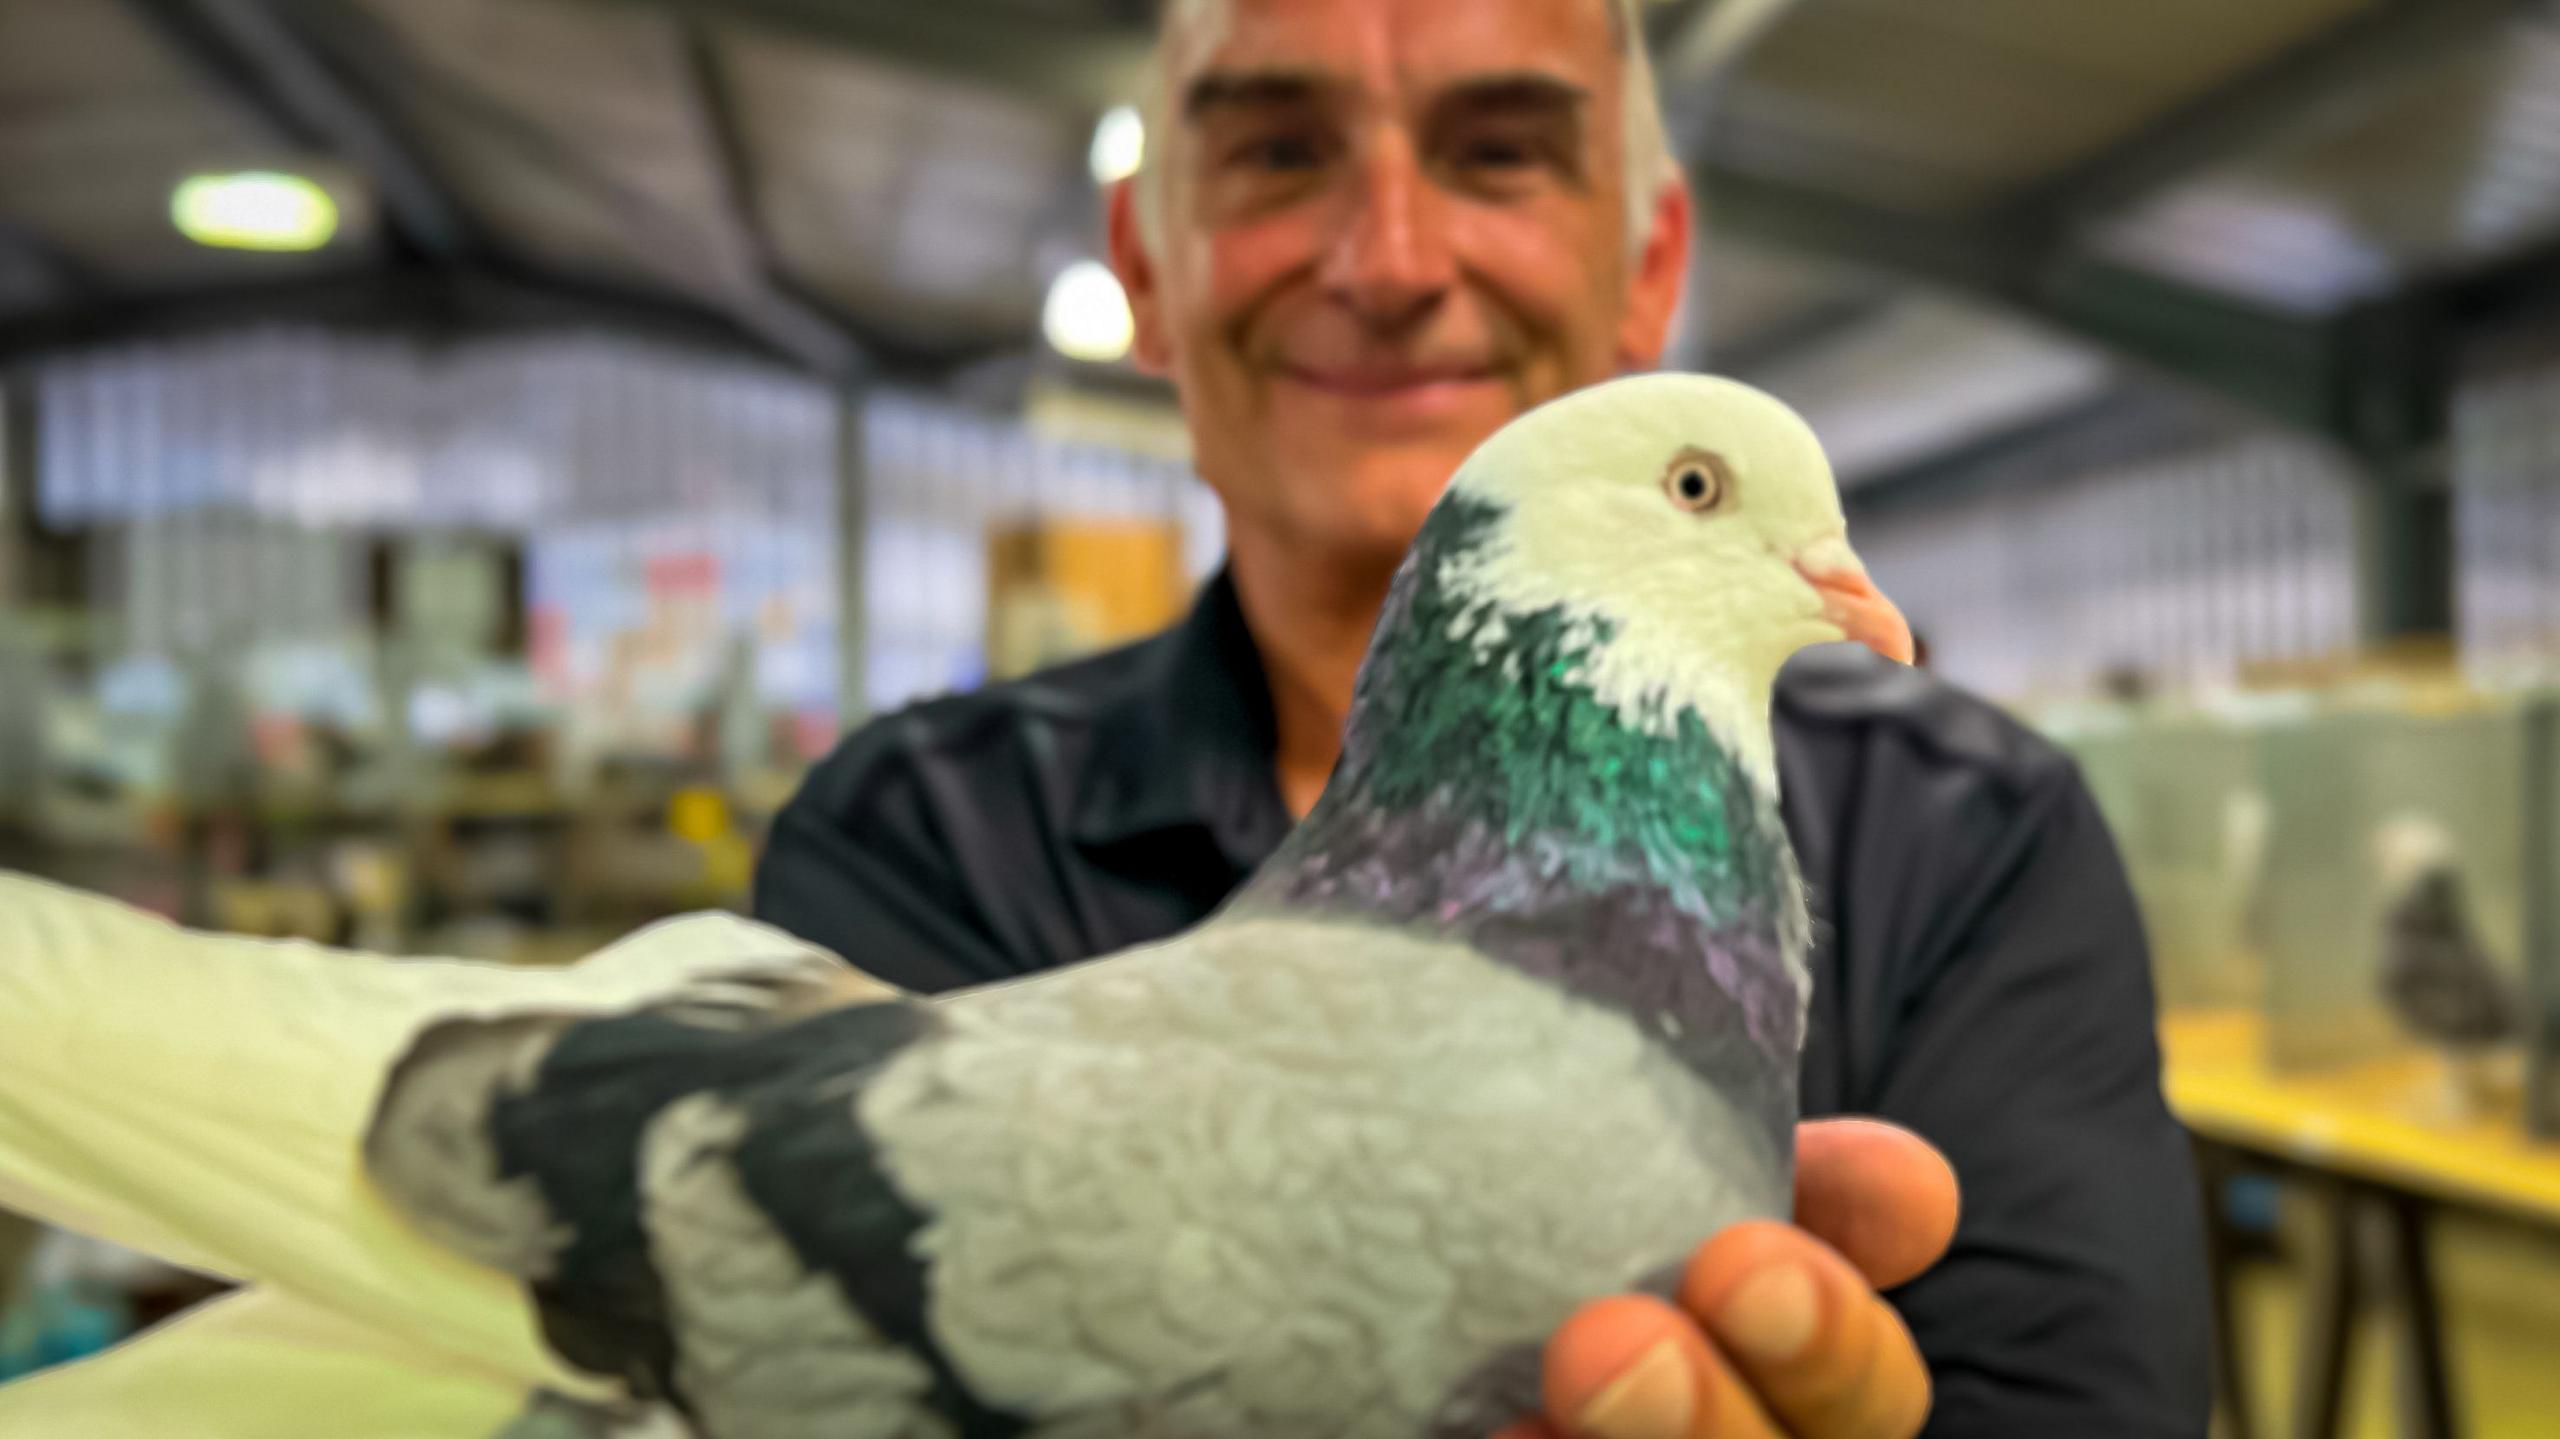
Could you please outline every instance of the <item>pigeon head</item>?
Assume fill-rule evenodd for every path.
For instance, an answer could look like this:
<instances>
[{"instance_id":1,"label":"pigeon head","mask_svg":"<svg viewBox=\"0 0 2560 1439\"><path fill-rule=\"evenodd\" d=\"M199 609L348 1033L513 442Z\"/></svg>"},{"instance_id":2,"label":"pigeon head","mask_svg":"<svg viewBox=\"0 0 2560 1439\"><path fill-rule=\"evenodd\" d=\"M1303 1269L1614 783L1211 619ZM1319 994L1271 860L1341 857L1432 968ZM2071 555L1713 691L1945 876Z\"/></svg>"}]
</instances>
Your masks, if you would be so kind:
<instances>
[{"instance_id":1,"label":"pigeon head","mask_svg":"<svg viewBox=\"0 0 2560 1439\"><path fill-rule=\"evenodd\" d=\"M2458 849L2452 834L2439 822L2424 813L2404 812L2394 815L2375 829L2371 842L2374 873L2382 893L2396 902L2414 891L2424 879L2457 868Z\"/></svg>"},{"instance_id":2,"label":"pigeon head","mask_svg":"<svg viewBox=\"0 0 2560 1439\"><path fill-rule=\"evenodd\" d=\"M1464 530L1463 542L1440 546L1438 583L1476 603L1479 638L1501 635L1507 616L1561 614L1578 627L1576 678L1627 722L1658 730L1687 708L1709 719L1748 758L1766 758L1768 691L1785 660L1808 644L1855 639L1901 661L1910 659L1910 630L1851 550L1831 468L1810 427L1783 403L1749 386L1713 376L1657 374L1626 378L1568 395L1526 414L1488 440L1461 468L1426 532ZM1498 664L1502 646L1479 643L1478 653Z\"/></svg>"}]
</instances>

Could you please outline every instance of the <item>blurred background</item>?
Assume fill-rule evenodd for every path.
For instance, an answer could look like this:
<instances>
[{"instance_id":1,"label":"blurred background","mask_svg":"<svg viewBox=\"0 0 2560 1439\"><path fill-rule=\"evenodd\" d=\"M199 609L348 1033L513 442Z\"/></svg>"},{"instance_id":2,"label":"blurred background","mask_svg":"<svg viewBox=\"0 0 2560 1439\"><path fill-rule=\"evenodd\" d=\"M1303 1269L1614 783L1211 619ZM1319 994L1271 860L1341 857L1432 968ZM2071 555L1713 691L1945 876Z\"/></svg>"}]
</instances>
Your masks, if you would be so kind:
<instances>
[{"instance_id":1,"label":"blurred background","mask_svg":"<svg viewBox=\"0 0 2560 1439\"><path fill-rule=\"evenodd\" d=\"M1179 614L1222 546L1167 393L1127 368L1128 315L1099 254L1099 186L1135 167L1150 4L1135 0L0 0L0 860L220 929L538 964L572 957L662 913L744 903L761 828L806 766L865 714L1149 632ZM1947 677L1996 697L2076 751L2119 834L2157 951L2170 1094L2208 1162L2229 1433L2560 1435L2560 1144L2560 909L2560 10L2516 0L1658 0L1646 8L1675 139L1707 217L1673 363L1741 375L1801 407L1833 451L1861 547ZM70 1358L194 1298L192 1280L0 1219L0 1375Z\"/></svg>"}]
</instances>

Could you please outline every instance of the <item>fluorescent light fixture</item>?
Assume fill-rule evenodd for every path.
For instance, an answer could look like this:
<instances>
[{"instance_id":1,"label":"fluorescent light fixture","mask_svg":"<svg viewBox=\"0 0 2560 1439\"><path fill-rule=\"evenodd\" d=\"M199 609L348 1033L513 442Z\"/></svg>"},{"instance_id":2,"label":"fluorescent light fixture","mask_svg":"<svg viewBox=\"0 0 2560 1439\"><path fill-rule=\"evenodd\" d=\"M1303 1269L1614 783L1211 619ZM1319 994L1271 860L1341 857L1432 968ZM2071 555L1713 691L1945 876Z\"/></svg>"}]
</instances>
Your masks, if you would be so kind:
<instances>
[{"instance_id":1,"label":"fluorescent light fixture","mask_svg":"<svg viewBox=\"0 0 2560 1439\"><path fill-rule=\"evenodd\" d=\"M279 252L308 251L324 247L338 231L338 205L324 188L303 176L279 172L251 171L191 176L178 185L172 199L171 215L178 230L196 243L215 248Z\"/></svg>"},{"instance_id":2,"label":"fluorescent light fixture","mask_svg":"<svg viewBox=\"0 0 2560 1439\"><path fill-rule=\"evenodd\" d=\"M1131 177L1140 169L1144 157L1145 127L1141 114L1135 107L1123 105L1106 113L1096 127L1090 150L1090 166L1097 184L1109 185Z\"/></svg>"},{"instance_id":3,"label":"fluorescent light fixture","mask_svg":"<svg viewBox=\"0 0 2560 1439\"><path fill-rule=\"evenodd\" d=\"M1095 260L1082 260L1066 268L1051 285L1044 311L1044 331L1052 347L1069 358L1095 364L1113 364L1127 355L1134 340L1134 320L1121 285L1110 269Z\"/></svg>"}]
</instances>

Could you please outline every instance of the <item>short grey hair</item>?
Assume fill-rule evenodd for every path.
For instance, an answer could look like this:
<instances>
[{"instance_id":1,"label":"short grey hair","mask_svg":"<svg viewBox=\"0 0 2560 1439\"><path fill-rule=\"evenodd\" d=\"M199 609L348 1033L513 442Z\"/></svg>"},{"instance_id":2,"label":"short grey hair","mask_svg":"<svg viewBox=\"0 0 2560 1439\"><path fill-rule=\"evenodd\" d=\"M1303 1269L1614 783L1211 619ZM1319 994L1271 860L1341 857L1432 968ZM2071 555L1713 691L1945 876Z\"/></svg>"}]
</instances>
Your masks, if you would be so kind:
<instances>
[{"instance_id":1,"label":"short grey hair","mask_svg":"<svg viewBox=\"0 0 2560 1439\"><path fill-rule=\"evenodd\" d=\"M1654 212L1664 189L1680 181L1680 169L1668 141L1656 76L1645 41L1640 0L1601 0L1609 8L1612 35L1625 67L1621 117L1628 249L1638 252L1651 234ZM1230 0L1166 0L1160 14L1156 46L1145 80L1141 107L1146 143L1134 181L1136 210L1142 240L1149 254L1162 254L1167 219L1164 175L1157 162L1163 136L1172 133L1174 96L1168 92L1166 47L1173 34L1222 8Z\"/></svg>"}]
</instances>

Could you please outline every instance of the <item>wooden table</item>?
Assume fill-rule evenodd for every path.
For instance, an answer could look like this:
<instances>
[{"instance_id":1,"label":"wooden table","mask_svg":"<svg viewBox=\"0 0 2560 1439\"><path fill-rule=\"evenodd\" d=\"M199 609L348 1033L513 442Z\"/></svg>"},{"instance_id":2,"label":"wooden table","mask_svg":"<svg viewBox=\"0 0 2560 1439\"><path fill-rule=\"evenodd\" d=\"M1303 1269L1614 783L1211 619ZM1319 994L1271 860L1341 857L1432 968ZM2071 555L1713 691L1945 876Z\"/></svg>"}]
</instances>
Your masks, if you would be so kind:
<instances>
[{"instance_id":1,"label":"wooden table","mask_svg":"<svg viewBox=\"0 0 2560 1439\"><path fill-rule=\"evenodd\" d=\"M2296 1074L2267 1067L2263 1021L2254 1013L2194 1012L2163 1016L2164 1082L2170 1104L2195 1137L2209 1182L2243 1169L2271 1170L2316 1199L2330 1230L2307 1307L2294 1431L2306 1439L2331 1439L2338 1433L2355 1320L2389 1283L2402 1297L2398 1315L2406 1362L2407 1433L2444 1439L2460 1433L2429 1243L2430 1221L2444 1208L2493 1215L2560 1230L2560 1146L2529 1142L2515 1115L2443 1125L2417 1116L2412 1099L2428 1089L2431 1060L2412 1056ZM2253 1434L2232 1312L2228 1228L2216 1204L2211 1225L2222 1400L2236 1436ZM2367 1227L2379 1232L2382 1275L2358 1237Z\"/></svg>"}]
</instances>

